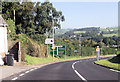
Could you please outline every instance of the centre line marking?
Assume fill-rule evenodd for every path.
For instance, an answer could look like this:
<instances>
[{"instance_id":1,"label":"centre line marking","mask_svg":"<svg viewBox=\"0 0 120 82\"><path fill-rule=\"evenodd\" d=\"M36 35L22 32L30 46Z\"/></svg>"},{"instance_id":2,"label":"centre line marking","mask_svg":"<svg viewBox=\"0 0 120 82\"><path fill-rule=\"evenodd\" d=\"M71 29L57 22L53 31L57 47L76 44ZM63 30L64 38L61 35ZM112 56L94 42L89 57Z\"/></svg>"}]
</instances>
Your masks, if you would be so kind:
<instances>
[{"instance_id":1,"label":"centre line marking","mask_svg":"<svg viewBox=\"0 0 120 82\"><path fill-rule=\"evenodd\" d=\"M76 63L75 61L72 65L72 67L75 72L83 81L87 82L87 80L81 75L80 74L77 70L76 71L74 66L77 62L78 64L78 60Z\"/></svg>"}]
</instances>

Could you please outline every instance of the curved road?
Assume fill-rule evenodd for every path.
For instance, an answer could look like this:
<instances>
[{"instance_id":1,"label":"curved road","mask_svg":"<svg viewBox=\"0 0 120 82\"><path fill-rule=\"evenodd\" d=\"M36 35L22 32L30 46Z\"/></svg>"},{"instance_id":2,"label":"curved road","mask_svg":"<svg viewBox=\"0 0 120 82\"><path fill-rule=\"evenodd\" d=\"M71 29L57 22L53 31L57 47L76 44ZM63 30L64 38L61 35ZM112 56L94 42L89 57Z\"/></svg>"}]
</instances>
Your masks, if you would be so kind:
<instances>
[{"instance_id":1,"label":"curved road","mask_svg":"<svg viewBox=\"0 0 120 82\"><path fill-rule=\"evenodd\" d=\"M120 71L116 71L103 67L102 67L93 63L96 59L95 58L91 58L89 59L85 59L77 60L62 62L51 64L44 66L40 68L32 69L21 74L17 77L16 77L11 80L81 80L85 81L92 80L114 80L113 82L118 82L116 81L115 80L118 80L118 72Z\"/></svg>"}]
</instances>

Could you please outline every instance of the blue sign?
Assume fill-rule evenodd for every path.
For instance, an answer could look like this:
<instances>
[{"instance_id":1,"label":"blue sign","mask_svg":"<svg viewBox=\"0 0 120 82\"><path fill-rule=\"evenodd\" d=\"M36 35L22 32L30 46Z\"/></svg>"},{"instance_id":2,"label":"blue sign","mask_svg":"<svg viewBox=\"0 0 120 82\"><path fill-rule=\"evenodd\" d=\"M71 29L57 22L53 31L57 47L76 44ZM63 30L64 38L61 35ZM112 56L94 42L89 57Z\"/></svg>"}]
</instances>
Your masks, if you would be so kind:
<instances>
[{"instance_id":1,"label":"blue sign","mask_svg":"<svg viewBox=\"0 0 120 82\"><path fill-rule=\"evenodd\" d=\"M77 50L74 50L74 52L77 52Z\"/></svg>"}]
</instances>

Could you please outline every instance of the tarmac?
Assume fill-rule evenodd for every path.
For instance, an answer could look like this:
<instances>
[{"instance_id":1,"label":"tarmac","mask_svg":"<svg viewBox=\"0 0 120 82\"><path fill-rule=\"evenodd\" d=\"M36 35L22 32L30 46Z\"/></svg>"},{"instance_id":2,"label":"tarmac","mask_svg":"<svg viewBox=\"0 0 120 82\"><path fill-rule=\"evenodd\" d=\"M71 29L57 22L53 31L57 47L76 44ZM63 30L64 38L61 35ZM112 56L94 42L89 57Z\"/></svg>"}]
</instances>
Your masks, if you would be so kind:
<instances>
[{"instance_id":1,"label":"tarmac","mask_svg":"<svg viewBox=\"0 0 120 82\"><path fill-rule=\"evenodd\" d=\"M20 73L20 72L28 70L36 67L40 67L53 63L54 63L56 62L52 62L50 63L48 63L36 65L26 65L19 63L15 63L14 66L0 66L0 81L3 79L16 74ZM116 56L114 55L107 55L110 56ZM60 62L59 60L58 62ZM107 56L106 55L106 57L107 57Z\"/></svg>"}]
</instances>

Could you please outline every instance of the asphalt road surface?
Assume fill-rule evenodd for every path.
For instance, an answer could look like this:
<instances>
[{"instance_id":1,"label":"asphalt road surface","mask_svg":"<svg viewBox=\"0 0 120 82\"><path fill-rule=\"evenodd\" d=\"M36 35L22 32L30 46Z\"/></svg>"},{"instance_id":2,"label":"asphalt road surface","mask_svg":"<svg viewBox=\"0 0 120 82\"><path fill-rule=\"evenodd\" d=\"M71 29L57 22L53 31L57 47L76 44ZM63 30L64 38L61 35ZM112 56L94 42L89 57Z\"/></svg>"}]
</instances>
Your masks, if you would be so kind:
<instances>
[{"instance_id":1,"label":"asphalt road surface","mask_svg":"<svg viewBox=\"0 0 120 82\"><path fill-rule=\"evenodd\" d=\"M93 58L89 58L91 59L85 59L77 60L62 62L51 64L44 66L40 68L32 69L34 70L27 71L24 73L19 75L18 77L15 77L11 80L81 80L85 81L92 80L118 80L118 77L119 71L115 71L108 68L103 67L95 64L93 62L97 59Z\"/></svg>"}]
</instances>

